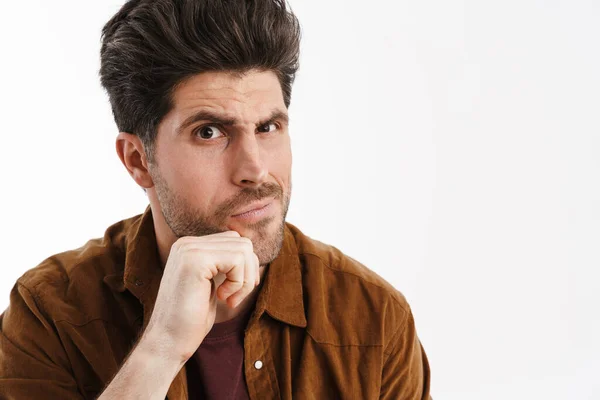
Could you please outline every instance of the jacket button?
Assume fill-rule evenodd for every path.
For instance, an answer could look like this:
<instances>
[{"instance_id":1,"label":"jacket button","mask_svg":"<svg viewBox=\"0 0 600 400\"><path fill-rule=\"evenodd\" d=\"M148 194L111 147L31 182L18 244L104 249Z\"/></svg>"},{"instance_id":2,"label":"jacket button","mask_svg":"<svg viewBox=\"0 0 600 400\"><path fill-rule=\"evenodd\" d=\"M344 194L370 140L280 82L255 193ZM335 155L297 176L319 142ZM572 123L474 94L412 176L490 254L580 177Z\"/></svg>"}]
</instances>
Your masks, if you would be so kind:
<instances>
[{"instance_id":1,"label":"jacket button","mask_svg":"<svg viewBox=\"0 0 600 400\"><path fill-rule=\"evenodd\" d=\"M256 369L258 370L262 369L263 366L263 362L259 360L254 363L255 370Z\"/></svg>"}]
</instances>

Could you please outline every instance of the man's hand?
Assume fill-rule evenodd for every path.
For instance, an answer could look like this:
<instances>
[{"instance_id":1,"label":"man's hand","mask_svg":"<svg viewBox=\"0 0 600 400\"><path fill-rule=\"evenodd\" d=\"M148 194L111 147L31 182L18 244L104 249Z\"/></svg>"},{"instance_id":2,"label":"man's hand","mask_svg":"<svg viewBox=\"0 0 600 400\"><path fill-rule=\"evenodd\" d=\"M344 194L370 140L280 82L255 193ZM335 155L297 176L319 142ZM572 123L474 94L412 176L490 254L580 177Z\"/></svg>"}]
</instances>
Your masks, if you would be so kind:
<instances>
[{"instance_id":1,"label":"man's hand","mask_svg":"<svg viewBox=\"0 0 600 400\"><path fill-rule=\"evenodd\" d=\"M172 380L188 359L192 356L213 326L216 316L217 298L226 302L231 307L236 307L248 296L259 283L259 260L253 250L253 243L232 230L222 233L197 237L182 237L173 244L165 268L151 318L140 340L119 371L99 398L103 400L127 398L164 399Z\"/></svg>"},{"instance_id":2,"label":"man's hand","mask_svg":"<svg viewBox=\"0 0 600 400\"><path fill-rule=\"evenodd\" d=\"M253 245L250 239L241 237L235 230L221 233L199 237L182 237L173 244L165 268L153 312L144 335L145 340L158 341L161 348L168 348L173 356L180 357L183 362L192 356L214 324L216 313L217 298L227 302L228 306L233 308L240 304L253 290L259 283L259 260L253 250Z\"/></svg>"}]
</instances>

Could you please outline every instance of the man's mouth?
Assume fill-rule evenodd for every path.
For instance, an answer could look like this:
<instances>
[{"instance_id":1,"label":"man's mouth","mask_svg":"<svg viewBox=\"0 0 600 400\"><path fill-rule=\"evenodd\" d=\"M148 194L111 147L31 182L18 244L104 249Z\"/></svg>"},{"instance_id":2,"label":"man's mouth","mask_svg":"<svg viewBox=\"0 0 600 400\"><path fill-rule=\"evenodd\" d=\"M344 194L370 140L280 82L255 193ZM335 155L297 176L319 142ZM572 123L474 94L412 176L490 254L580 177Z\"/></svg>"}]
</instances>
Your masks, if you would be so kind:
<instances>
[{"instance_id":1,"label":"man's mouth","mask_svg":"<svg viewBox=\"0 0 600 400\"><path fill-rule=\"evenodd\" d=\"M258 214L263 212L267 210L272 203L274 199L273 198L263 199L264 200L254 202L236 211L231 217L246 217Z\"/></svg>"}]
</instances>

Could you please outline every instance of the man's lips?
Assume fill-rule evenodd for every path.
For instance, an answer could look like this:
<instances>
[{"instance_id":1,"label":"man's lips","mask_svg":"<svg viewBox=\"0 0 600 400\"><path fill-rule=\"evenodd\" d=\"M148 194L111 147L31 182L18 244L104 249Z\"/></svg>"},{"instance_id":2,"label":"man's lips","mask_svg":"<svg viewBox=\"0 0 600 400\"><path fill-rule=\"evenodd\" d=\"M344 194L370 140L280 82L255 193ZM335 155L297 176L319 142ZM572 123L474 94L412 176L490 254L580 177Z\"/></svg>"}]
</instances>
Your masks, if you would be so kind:
<instances>
[{"instance_id":1,"label":"man's lips","mask_svg":"<svg viewBox=\"0 0 600 400\"><path fill-rule=\"evenodd\" d=\"M263 199L263 200L251 203L243 208L239 210L237 210L235 214L231 215L234 217L244 214L248 212L257 210L263 208L269 204L275 199L271 198L268 198L270 199Z\"/></svg>"}]
</instances>

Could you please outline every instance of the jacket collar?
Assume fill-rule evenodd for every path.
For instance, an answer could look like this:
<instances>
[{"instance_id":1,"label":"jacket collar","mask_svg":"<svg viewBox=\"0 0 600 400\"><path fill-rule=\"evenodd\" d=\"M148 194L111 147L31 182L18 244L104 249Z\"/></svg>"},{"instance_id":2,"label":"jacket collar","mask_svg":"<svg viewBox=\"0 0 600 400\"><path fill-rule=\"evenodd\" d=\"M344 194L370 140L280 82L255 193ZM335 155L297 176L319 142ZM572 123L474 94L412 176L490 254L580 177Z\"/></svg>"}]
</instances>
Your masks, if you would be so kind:
<instances>
[{"instance_id":1,"label":"jacket collar","mask_svg":"<svg viewBox=\"0 0 600 400\"><path fill-rule=\"evenodd\" d=\"M302 269L295 238L290 228L291 224L285 222L284 227L284 237L282 247L277 257L269 264L265 283L257 300L255 318L259 318L263 311L279 321L298 327L305 328L307 324L304 306L302 280Z\"/></svg>"},{"instance_id":2,"label":"jacket collar","mask_svg":"<svg viewBox=\"0 0 600 400\"><path fill-rule=\"evenodd\" d=\"M151 315L158 292L163 271L160 262L151 209L149 205L142 215L133 218L133 222L126 232L125 255L125 262L123 280L123 284L124 288L130 291L140 301L143 306L143 330L147 325Z\"/></svg>"}]
</instances>

